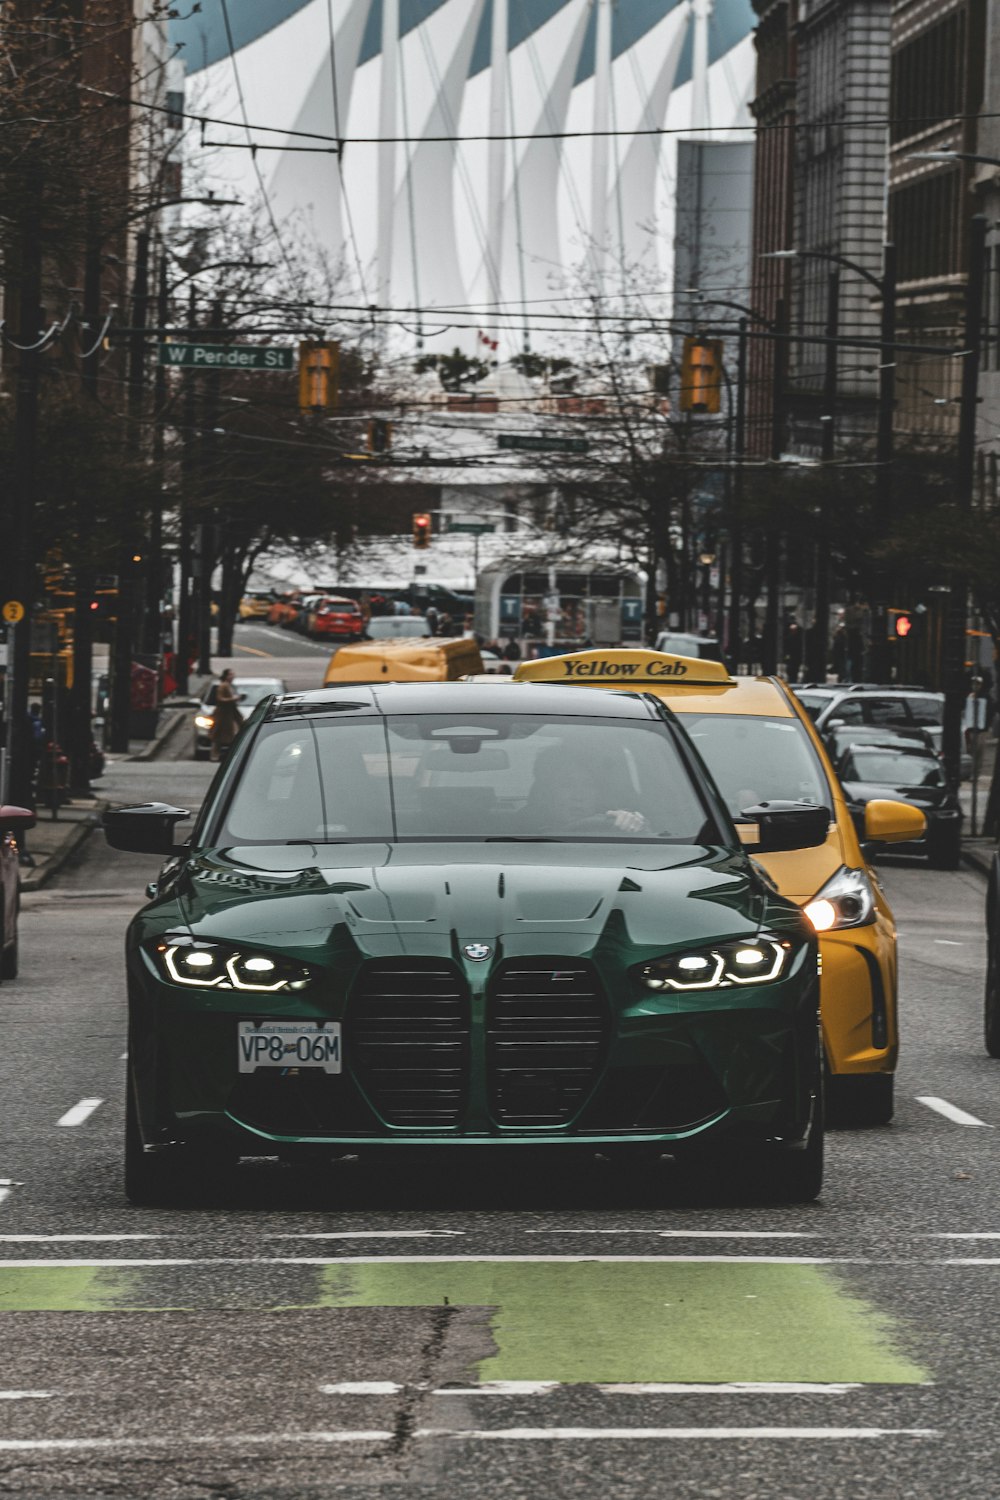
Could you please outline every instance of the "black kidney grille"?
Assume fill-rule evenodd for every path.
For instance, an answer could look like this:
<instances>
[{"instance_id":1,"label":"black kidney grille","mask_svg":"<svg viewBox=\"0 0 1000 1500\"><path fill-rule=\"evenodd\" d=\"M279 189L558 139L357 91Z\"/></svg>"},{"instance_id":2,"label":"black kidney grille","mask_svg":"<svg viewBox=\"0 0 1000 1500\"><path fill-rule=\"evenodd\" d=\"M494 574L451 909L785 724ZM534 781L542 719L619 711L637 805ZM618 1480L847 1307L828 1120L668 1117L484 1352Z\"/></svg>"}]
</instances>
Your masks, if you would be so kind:
<instances>
[{"instance_id":1,"label":"black kidney grille","mask_svg":"<svg viewBox=\"0 0 1000 1500\"><path fill-rule=\"evenodd\" d=\"M457 1125L465 1109L469 1065L470 1008L468 987L458 971L442 961L403 960L372 963L361 975L350 1001L345 1037L345 1058L377 1111L387 1123L398 1126L435 1127Z\"/></svg>"},{"instance_id":2,"label":"black kidney grille","mask_svg":"<svg viewBox=\"0 0 1000 1500\"><path fill-rule=\"evenodd\" d=\"M544 960L513 960L501 966L492 981L487 1002L487 1069L491 1111L495 1120L502 1125L560 1125L572 1118L587 1097L607 1055L610 1031L609 1006L596 975L588 965L576 961Z\"/></svg>"}]
</instances>

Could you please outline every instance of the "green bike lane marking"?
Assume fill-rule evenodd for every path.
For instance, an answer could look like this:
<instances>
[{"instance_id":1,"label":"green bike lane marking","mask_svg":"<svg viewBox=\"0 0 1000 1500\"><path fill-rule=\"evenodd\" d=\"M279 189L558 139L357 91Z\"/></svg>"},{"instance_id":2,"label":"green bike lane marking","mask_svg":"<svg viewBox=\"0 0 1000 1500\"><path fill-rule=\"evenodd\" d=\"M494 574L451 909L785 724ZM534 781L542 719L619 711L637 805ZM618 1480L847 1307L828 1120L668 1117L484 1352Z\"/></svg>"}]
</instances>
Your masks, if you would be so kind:
<instances>
[{"instance_id":1,"label":"green bike lane marking","mask_svg":"<svg viewBox=\"0 0 1000 1500\"><path fill-rule=\"evenodd\" d=\"M901 1329L888 1315L846 1286L829 1266L763 1260L643 1259L390 1258L358 1258L335 1260L230 1260L134 1264L0 1264L0 1312L125 1312L255 1310L275 1313L356 1307L479 1308L488 1319L495 1350L474 1367L478 1381L546 1381L575 1384L811 1382L914 1385L931 1377L901 1349ZM267 1267L267 1285L262 1291L258 1276Z\"/></svg>"}]
</instances>

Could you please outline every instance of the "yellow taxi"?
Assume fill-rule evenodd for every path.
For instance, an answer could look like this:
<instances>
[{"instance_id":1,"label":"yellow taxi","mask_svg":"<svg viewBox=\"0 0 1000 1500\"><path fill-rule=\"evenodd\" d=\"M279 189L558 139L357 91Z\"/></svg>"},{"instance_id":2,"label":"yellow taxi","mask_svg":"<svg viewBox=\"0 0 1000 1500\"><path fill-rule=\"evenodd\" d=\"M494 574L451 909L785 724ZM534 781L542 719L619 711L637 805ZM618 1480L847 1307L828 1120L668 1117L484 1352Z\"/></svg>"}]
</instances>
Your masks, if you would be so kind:
<instances>
[{"instance_id":1,"label":"yellow taxi","mask_svg":"<svg viewBox=\"0 0 1000 1500\"><path fill-rule=\"evenodd\" d=\"M782 894L803 907L821 937L821 1016L828 1076L827 1109L832 1124L886 1124L891 1118L898 1046L896 927L892 912L860 842L833 767L806 711L783 681L772 677L730 677L723 663L640 649L598 649L521 663L514 681L562 682L651 693L663 699L681 720L725 799L744 844L751 845L757 829L740 818L744 811L767 801L803 801L830 809L831 820L826 841L819 846L757 856L757 861ZM920 837L924 820L922 812L898 801L869 802L865 817L866 842L893 843Z\"/></svg>"},{"instance_id":2,"label":"yellow taxi","mask_svg":"<svg viewBox=\"0 0 1000 1500\"><path fill-rule=\"evenodd\" d=\"M365 641L341 647L332 655L324 677L324 686L342 682L370 683L412 681L454 681L469 676L483 673L483 663L476 640L457 637L414 637Z\"/></svg>"}]
</instances>

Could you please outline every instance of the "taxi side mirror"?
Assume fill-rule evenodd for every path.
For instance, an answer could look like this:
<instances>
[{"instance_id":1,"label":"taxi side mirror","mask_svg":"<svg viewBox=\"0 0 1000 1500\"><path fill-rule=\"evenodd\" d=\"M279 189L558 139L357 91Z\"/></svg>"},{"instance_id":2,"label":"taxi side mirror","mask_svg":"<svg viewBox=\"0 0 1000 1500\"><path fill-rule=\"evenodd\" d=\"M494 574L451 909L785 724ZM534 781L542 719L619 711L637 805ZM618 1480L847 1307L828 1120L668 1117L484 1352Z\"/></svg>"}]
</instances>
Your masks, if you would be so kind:
<instances>
[{"instance_id":1,"label":"taxi side mirror","mask_svg":"<svg viewBox=\"0 0 1000 1500\"><path fill-rule=\"evenodd\" d=\"M826 840L832 813L827 808L793 801L773 800L742 810L739 818L746 820L752 830L755 824L759 837L753 846L756 853L780 852L819 846ZM753 840L745 838L741 829L741 843L750 844Z\"/></svg>"},{"instance_id":2,"label":"taxi side mirror","mask_svg":"<svg viewBox=\"0 0 1000 1500\"><path fill-rule=\"evenodd\" d=\"M107 842L114 848L127 852L169 855L182 852L183 847L174 844L174 824L191 816L189 811L160 803L149 803L105 812L102 821Z\"/></svg>"},{"instance_id":3,"label":"taxi side mirror","mask_svg":"<svg viewBox=\"0 0 1000 1500\"><path fill-rule=\"evenodd\" d=\"M864 837L866 842L889 843L917 840L924 836L927 824L925 814L919 809L903 802L885 799L874 799L866 804L864 818Z\"/></svg>"}]
</instances>

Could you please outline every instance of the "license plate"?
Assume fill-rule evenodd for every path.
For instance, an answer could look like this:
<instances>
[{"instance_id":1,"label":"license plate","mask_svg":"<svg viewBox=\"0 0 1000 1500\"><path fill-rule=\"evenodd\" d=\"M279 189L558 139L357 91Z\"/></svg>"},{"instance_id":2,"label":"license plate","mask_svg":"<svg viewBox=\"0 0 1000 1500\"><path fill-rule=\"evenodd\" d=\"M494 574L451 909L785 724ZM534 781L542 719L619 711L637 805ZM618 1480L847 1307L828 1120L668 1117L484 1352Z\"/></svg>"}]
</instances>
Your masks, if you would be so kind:
<instances>
[{"instance_id":1,"label":"license plate","mask_svg":"<svg viewBox=\"0 0 1000 1500\"><path fill-rule=\"evenodd\" d=\"M318 1068L329 1074L339 1074L341 1070L341 1023L328 1023L322 1027L309 1023L268 1021L258 1024L242 1020L238 1025L238 1072L251 1074L260 1068Z\"/></svg>"}]
</instances>

